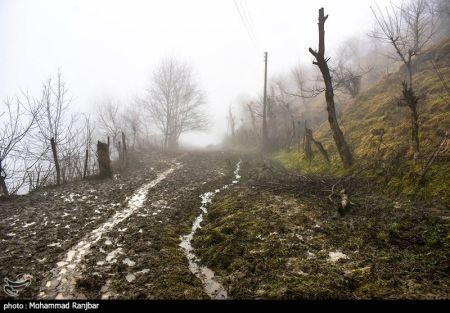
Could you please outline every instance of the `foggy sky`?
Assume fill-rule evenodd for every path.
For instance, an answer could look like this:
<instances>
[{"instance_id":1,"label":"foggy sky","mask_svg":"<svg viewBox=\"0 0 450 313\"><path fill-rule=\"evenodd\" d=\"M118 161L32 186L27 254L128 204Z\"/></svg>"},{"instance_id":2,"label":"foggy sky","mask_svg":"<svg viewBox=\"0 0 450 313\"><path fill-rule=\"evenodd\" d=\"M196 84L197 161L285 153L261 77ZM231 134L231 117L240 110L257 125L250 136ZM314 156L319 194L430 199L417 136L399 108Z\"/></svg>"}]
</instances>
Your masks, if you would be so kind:
<instances>
[{"instance_id":1,"label":"foggy sky","mask_svg":"<svg viewBox=\"0 0 450 313\"><path fill-rule=\"evenodd\" d=\"M341 42L350 36L366 34L372 25L371 0L332 0L328 1L298 0L240 0L248 7L253 32L256 39L252 40L244 27L233 0L136 1L86 0L0 0L0 101L26 90L38 97L42 82L61 68L72 100L72 105L77 111L93 112L93 104L103 98L114 98L125 104L143 93L155 65L165 56L173 56L189 62L195 70L197 78L207 97L207 107L211 122L210 132L189 134L183 137L192 143L202 145L219 141L226 130L226 112L230 103L237 107L240 98L257 96L263 90L263 51L269 51L269 77L287 70L299 62L307 64L313 59L308 51L309 47L317 48L317 25L318 9L323 6L329 17L326 24L326 46L328 54ZM388 0L379 0L378 4L383 5Z\"/></svg>"}]
</instances>

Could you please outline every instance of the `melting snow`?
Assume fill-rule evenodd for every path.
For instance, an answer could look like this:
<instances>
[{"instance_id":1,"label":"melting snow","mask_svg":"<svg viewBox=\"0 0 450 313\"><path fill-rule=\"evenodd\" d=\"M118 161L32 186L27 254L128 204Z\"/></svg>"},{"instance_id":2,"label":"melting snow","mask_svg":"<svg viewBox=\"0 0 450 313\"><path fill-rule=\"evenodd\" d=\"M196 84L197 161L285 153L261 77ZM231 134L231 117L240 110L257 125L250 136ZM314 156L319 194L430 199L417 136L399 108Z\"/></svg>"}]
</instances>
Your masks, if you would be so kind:
<instances>
[{"instance_id":1,"label":"melting snow","mask_svg":"<svg viewBox=\"0 0 450 313\"><path fill-rule=\"evenodd\" d=\"M23 228L26 228L32 225L36 224L36 222L33 222L29 223L25 223L23 226Z\"/></svg>"},{"instance_id":2,"label":"melting snow","mask_svg":"<svg viewBox=\"0 0 450 313\"><path fill-rule=\"evenodd\" d=\"M224 185L221 189L215 190L215 192L207 192L199 196L202 199L200 208L201 212L194 222L189 234L181 237L181 241L180 246L183 250L188 260L190 271L202 281L205 291L211 298L218 299L224 299L228 297L227 291L225 289L220 283L215 280L214 272L208 268L199 264L200 260L194 253L194 250L191 243L193 238L193 236L203 220L203 214L207 213L207 205L212 202L213 197L219 192L228 188L230 185ZM241 161L239 161L234 172L235 178L231 184L236 184L240 178L239 173Z\"/></svg>"},{"instance_id":3,"label":"melting snow","mask_svg":"<svg viewBox=\"0 0 450 313\"><path fill-rule=\"evenodd\" d=\"M108 263L114 263L116 262L116 258L118 254L122 254L122 248L118 247L120 248L118 248L114 250L109 253L108 254L105 259Z\"/></svg>"},{"instance_id":4,"label":"melting snow","mask_svg":"<svg viewBox=\"0 0 450 313\"><path fill-rule=\"evenodd\" d=\"M329 252L329 257L328 261L334 263L341 259L348 259L348 256L341 252L337 251L335 252Z\"/></svg>"},{"instance_id":5,"label":"melting snow","mask_svg":"<svg viewBox=\"0 0 450 313\"><path fill-rule=\"evenodd\" d=\"M131 282L135 280L135 278L136 278L134 274L129 274L127 275L126 276L126 280L131 283Z\"/></svg>"},{"instance_id":6,"label":"melting snow","mask_svg":"<svg viewBox=\"0 0 450 313\"><path fill-rule=\"evenodd\" d=\"M57 267L61 267L66 266L67 271L64 275L60 275L61 269L57 269L52 270L54 279L60 281L59 288L69 295L71 295L74 291L75 284L76 268L82 260L89 252L92 244L96 243L101 239L103 234L113 229L118 224L143 207L149 189L153 187L163 180L168 175L181 166L178 162L176 165L159 174L156 179L153 180L139 188L129 200L126 208L117 212L109 219L91 232L82 240L68 251L64 260L71 260L70 264L64 261L58 262ZM116 262L116 255L122 253L120 247L106 255L106 262ZM74 194L69 195L73 198ZM58 296L63 296L62 294L58 294Z\"/></svg>"},{"instance_id":7,"label":"melting snow","mask_svg":"<svg viewBox=\"0 0 450 313\"><path fill-rule=\"evenodd\" d=\"M123 263L131 267L135 265L136 263L128 258L127 257L124 261L123 259Z\"/></svg>"}]
</instances>

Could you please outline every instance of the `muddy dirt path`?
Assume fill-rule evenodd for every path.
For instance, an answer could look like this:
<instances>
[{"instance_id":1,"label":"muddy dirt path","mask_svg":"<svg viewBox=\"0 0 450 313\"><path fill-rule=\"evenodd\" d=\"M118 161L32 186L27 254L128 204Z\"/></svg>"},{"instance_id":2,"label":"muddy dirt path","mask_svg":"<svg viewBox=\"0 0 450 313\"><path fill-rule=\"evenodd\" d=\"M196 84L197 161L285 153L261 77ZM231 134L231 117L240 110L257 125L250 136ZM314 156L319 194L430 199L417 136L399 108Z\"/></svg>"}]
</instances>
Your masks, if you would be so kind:
<instances>
[{"instance_id":1,"label":"muddy dirt path","mask_svg":"<svg viewBox=\"0 0 450 313\"><path fill-rule=\"evenodd\" d=\"M42 298L47 299L86 298L93 299L168 298L205 299L210 298L201 281L189 269L189 263L180 246L181 237L191 231L192 224L201 212L202 200L200 196L212 190L218 190L236 180L236 166L238 158L229 154L220 152L205 153L201 152L166 156L155 154L141 157L140 165L114 180L89 180L38 191L9 202L0 203L0 247L2 251L1 275L12 280L25 274L33 275L32 285L19 292L19 298ZM1 294L0 298L7 298L6 294Z\"/></svg>"},{"instance_id":2,"label":"muddy dirt path","mask_svg":"<svg viewBox=\"0 0 450 313\"><path fill-rule=\"evenodd\" d=\"M41 287L52 277L51 272L58 262L76 257L66 253L89 234L110 219L115 214L125 209L134 192L147 181L157 178L157 174L169 168L170 164L166 163L167 157L157 153L150 153L141 156L134 162L134 166L114 180L103 180L89 179L56 187L50 187L36 191L24 196L17 197L12 200L0 202L0 270L0 277L13 280L25 274L31 274L33 277L31 285L20 292L19 298L37 298ZM8 297L0 291L0 299Z\"/></svg>"},{"instance_id":3,"label":"muddy dirt path","mask_svg":"<svg viewBox=\"0 0 450 313\"><path fill-rule=\"evenodd\" d=\"M108 239L98 241L91 246L92 253L86 257L82 271L83 278L77 281L78 293L90 298L147 299L205 299L209 298L200 279L189 270L189 263L180 245L181 237L190 232L193 223L201 212L202 200L200 196L212 190L220 189L234 180L235 167L238 160L228 154L218 153L191 153L178 160L184 167L170 175L148 193L146 202L140 211L118 224L116 228L108 234Z\"/></svg>"},{"instance_id":4,"label":"muddy dirt path","mask_svg":"<svg viewBox=\"0 0 450 313\"><path fill-rule=\"evenodd\" d=\"M132 196L129 200L126 208L117 212L105 222L95 229L68 251L62 261L58 262L55 268L51 270L53 276L41 287L41 291L38 296L45 299L53 298L58 299L68 299L77 298L75 289L76 285L76 280L80 278L78 267L85 257L90 251L91 245L102 239L102 236L110 232L113 228L143 207L149 190L166 178L171 173L181 168L181 164L171 161L172 164L170 168L158 174L156 178L140 187Z\"/></svg>"},{"instance_id":5,"label":"muddy dirt path","mask_svg":"<svg viewBox=\"0 0 450 313\"><path fill-rule=\"evenodd\" d=\"M207 213L207 207L212 201L215 195L227 189L232 185L237 184L241 177L239 173L241 161L239 161L234 172L234 180L229 184L223 186L219 189L215 189L214 192L207 192L199 196L202 200L200 208L201 212L194 222L190 233L181 237L180 247L182 247L189 262L189 268L193 274L201 280L206 293L213 299L224 299L228 298L227 292L223 285L216 280L214 272L206 266L202 265L200 259L195 254L192 245L192 240L195 233L200 227L200 225L203 220L203 215Z\"/></svg>"}]
</instances>

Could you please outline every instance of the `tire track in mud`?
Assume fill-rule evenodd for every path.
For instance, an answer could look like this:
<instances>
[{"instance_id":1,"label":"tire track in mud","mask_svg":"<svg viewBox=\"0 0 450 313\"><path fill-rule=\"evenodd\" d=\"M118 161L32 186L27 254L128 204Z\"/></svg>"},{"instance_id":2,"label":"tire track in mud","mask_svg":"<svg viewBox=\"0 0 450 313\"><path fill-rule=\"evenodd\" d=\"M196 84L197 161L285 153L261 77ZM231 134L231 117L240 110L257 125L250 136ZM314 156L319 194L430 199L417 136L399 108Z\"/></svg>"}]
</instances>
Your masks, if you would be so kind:
<instances>
[{"instance_id":1,"label":"tire track in mud","mask_svg":"<svg viewBox=\"0 0 450 313\"><path fill-rule=\"evenodd\" d=\"M203 215L207 213L207 207L212 201L215 195L235 184L239 181L241 177L239 174L241 161L239 161L234 172L234 179L231 184L227 184L218 189L213 192L207 192L200 195L201 201L201 212L194 222L190 233L180 238L181 240L180 247L182 248L185 255L188 260L190 270L195 276L201 280L204 290L211 299L227 299L228 295L226 290L222 284L216 280L214 272L207 267L200 264L200 259L195 254L192 245L192 239L197 229L201 227L200 225L203 220Z\"/></svg>"},{"instance_id":2,"label":"tire track in mud","mask_svg":"<svg viewBox=\"0 0 450 313\"><path fill-rule=\"evenodd\" d=\"M41 288L38 298L47 299L55 298L56 299L76 298L76 280L82 276L79 273L78 268L85 256L89 254L91 246L102 238L102 235L112 230L118 224L126 219L144 206L148 191L166 178L170 174L176 170L182 168L181 164L177 162L173 162L171 167L158 175L155 179L141 186L130 198L126 209L116 212L112 217L95 229L70 249L65 255L62 261L58 262L55 268L51 270L52 276Z\"/></svg>"}]
</instances>

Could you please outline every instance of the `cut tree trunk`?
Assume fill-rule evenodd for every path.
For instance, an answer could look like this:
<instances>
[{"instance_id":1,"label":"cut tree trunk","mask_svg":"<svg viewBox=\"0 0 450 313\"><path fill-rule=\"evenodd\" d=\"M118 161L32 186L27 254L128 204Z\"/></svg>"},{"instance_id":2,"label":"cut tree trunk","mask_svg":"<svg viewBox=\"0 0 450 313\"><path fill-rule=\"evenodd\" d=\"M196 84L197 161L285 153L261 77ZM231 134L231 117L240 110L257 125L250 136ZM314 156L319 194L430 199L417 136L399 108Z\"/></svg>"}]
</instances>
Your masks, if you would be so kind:
<instances>
[{"instance_id":1,"label":"cut tree trunk","mask_svg":"<svg viewBox=\"0 0 450 313\"><path fill-rule=\"evenodd\" d=\"M59 162L57 154L55 139L52 137L50 140L53 156L55 167L56 175L57 185L60 185L61 181L61 174Z\"/></svg>"},{"instance_id":2,"label":"cut tree trunk","mask_svg":"<svg viewBox=\"0 0 450 313\"><path fill-rule=\"evenodd\" d=\"M99 177L102 178L112 178L111 162L110 159L108 145L99 141L98 140L97 147L97 153L99 168Z\"/></svg>"},{"instance_id":3,"label":"cut tree trunk","mask_svg":"<svg viewBox=\"0 0 450 313\"><path fill-rule=\"evenodd\" d=\"M319 50L315 51L309 47L309 52L317 59L312 63L319 67L323 77L325 85L325 95L328 115L328 119L335 143L344 167L347 168L353 164L353 156L343 134L339 126L336 114L334 99L334 94L331 76L327 62L324 55L325 53L325 34L324 27L325 21L329 17L324 15L324 10L322 7L319 11Z\"/></svg>"},{"instance_id":4,"label":"cut tree trunk","mask_svg":"<svg viewBox=\"0 0 450 313\"><path fill-rule=\"evenodd\" d=\"M3 168L2 164L2 160L0 157L0 186L2 191L4 195L8 197L9 196L9 192L6 183L6 176L7 176L5 171Z\"/></svg>"}]
</instances>

